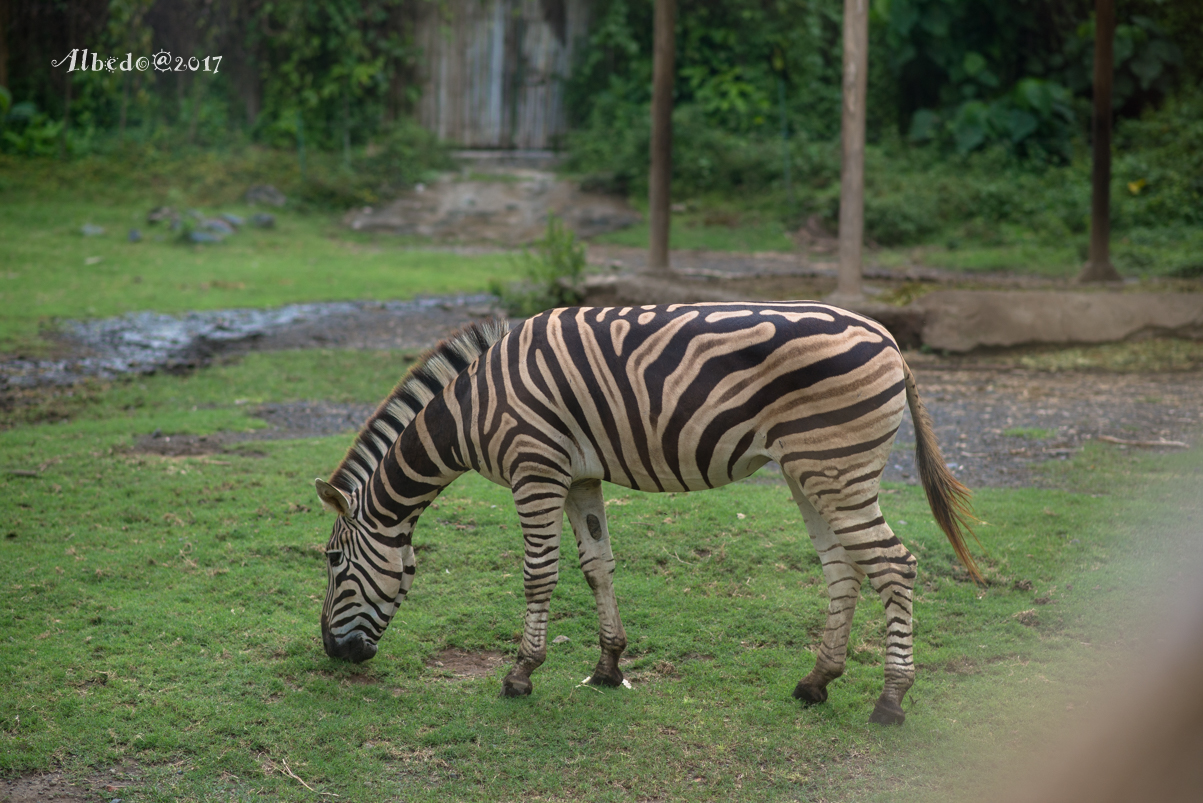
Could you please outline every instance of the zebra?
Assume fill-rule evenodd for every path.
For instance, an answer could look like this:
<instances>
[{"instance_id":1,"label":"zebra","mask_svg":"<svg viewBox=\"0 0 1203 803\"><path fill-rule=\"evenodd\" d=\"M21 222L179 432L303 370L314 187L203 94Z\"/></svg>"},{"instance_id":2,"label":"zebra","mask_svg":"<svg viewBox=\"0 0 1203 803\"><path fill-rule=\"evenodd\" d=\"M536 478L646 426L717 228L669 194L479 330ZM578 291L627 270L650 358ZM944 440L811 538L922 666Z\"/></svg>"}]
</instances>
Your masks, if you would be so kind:
<instances>
[{"instance_id":1,"label":"zebra","mask_svg":"<svg viewBox=\"0 0 1203 803\"><path fill-rule=\"evenodd\" d=\"M326 654L356 662L368 660L415 578L415 558L411 537L418 518L446 486L470 469L511 490L523 533L524 628L515 663L502 681L502 696L530 695L532 674L545 660L549 602L557 582L564 512L575 534L580 565L596 598L601 655L588 683L615 687L625 680L618 663L627 643L613 588L614 560L602 493L603 481L642 491L677 492L715 488L747 477L772 460L778 464L820 558L829 594L826 626L813 668L797 685L792 695L807 705L826 701L828 684L843 673L854 610L864 579L881 598L887 619L884 686L869 721L882 724L903 723L902 699L914 682L912 604L917 561L886 524L878 504L879 482L906 405L915 423L917 468L935 519L973 579L982 580L962 534L969 529L969 492L947 469L912 375L893 337L877 321L819 302L736 303L557 308L510 328L501 321L473 324L439 345L416 363L365 424L329 481L314 481L322 504L337 515L327 547L328 587L320 621Z\"/></svg>"}]
</instances>

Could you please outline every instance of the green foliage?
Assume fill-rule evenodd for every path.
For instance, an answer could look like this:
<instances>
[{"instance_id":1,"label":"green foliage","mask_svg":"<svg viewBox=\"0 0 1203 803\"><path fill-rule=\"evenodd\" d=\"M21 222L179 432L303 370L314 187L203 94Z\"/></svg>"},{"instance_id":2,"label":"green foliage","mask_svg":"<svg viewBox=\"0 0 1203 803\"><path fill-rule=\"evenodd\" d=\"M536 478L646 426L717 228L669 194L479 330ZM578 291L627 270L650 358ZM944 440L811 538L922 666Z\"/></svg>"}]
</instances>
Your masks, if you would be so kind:
<instances>
[{"instance_id":1,"label":"green foliage","mask_svg":"<svg viewBox=\"0 0 1203 803\"><path fill-rule=\"evenodd\" d=\"M1083 134L1089 119L1090 72L1093 49L1092 5L1084 0L999 3L986 0L880 0L871 6L868 141L889 142L897 132L906 132L912 140L964 154L986 147L1004 147L1025 160L1064 163L1073 158L1073 140ZM763 188L782 179L778 144L783 114L790 137L804 142L825 141L839 133L842 4L834 0L765 4L749 2L705 3L680 16L677 29L677 74L674 90L674 188L685 194ZM600 4L597 21L568 82L568 105L574 129L569 138L570 167L620 191L643 194L647 163L651 65L651 3L644 0L614 0ZM1176 4L1123 2L1116 34L1116 107L1124 116L1133 117L1173 92L1183 71L1182 46L1195 34L1188 23L1177 21Z\"/></svg>"},{"instance_id":2,"label":"green foliage","mask_svg":"<svg viewBox=\"0 0 1203 803\"><path fill-rule=\"evenodd\" d=\"M578 304L583 298L583 282L586 265L585 246L576 241L575 233L554 215L549 215L545 237L536 243L534 253L527 251L515 259L517 272L523 277L521 281L510 284L494 281L491 285L491 292L498 296L503 307L514 317L528 317L548 309Z\"/></svg>"},{"instance_id":3,"label":"green foliage","mask_svg":"<svg viewBox=\"0 0 1203 803\"><path fill-rule=\"evenodd\" d=\"M74 154L107 148L110 138L127 138L142 142L226 145L245 137L277 147L296 147L302 131L310 149L348 152L385 132L412 107L413 21L423 5L393 0L336 0L316 4L307 0L278 0L268 3L227 0L199 3L160 3L153 0L109 0L80 8L78 3L41 3L36 0L18 0L3 33L9 35L11 86L18 101L33 103L51 119L61 123L68 115L65 83L71 83L69 147ZM69 39L104 57L151 56L162 49L184 58L222 57L218 66L207 71L97 70L49 66L71 52L64 44ZM6 152L21 152L16 145L0 144Z\"/></svg>"},{"instance_id":4,"label":"green foliage","mask_svg":"<svg viewBox=\"0 0 1203 803\"><path fill-rule=\"evenodd\" d=\"M916 141L937 140L963 153L991 144L1004 145L1022 154L1065 161L1070 158L1070 140L1090 120L1094 27L1088 3L995 3L979 0L893 0L882 5L891 62L899 77L903 116L910 116L909 136ZM1120 6L1120 21L1115 31L1113 106L1130 116L1164 97L1173 87L1182 62L1180 45L1168 38L1163 28L1132 3Z\"/></svg>"},{"instance_id":5,"label":"green foliage","mask_svg":"<svg viewBox=\"0 0 1203 803\"><path fill-rule=\"evenodd\" d=\"M39 112L33 102L25 101L14 105L4 118L4 126L0 133L0 141L4 151L27 156L51 156L57 152L63 122L51 120L45 113Z\"/></svg>"},{"instance_id":6,"label":"green foliage","mask_svg":"<svg viewBox=\"0 0 1203 803\"><path fill-rule=\"evenodd\" d=\"M1182 92L1168 99L1161 109L1147 112L1138 119L1122 121L1116 132L1116 157L1112 166L1113 175L1120 186L1113 189L1113 216L1117 227L1162 227L1176 223L1203 225L1203 92L1197 89L1192 92Z\"/></svg>"},{"instance_id":7,"label":"green foliage","mask_svg":"<svg viewBox=\"0 0 1203 803\"><path fill-rule=\"evenodd\" d=\"M1080 267L1090 214L1090 152L1076 139L1067 164L1038 154L1033 142L1024 154L1009 145L991 144L963 154L949 154L936 142L921 146L894 138L866 146L865 226L868 240L882 247L939 246L923 256L931 264L954 269L1006 270L1071 275ZM723 224L703 225L707 219L734 215L792 230L810 215L818 214L832 232L839 226L838 143L793 138L790 149L794 202L791 207L780 179L778 141L703 127L688 110L677 110L674 119L679 144L674 157L674 196L698 212L675 216L673 237L676 247L733 247L732 243L747 241L750 234L732 235ZM1196 275L1203 232L1199 227L1203 200L1203 93L1180 91L1138 119L1121 120L1117 126L1112 190L1113 260L1126 275ZM593 131L575 134L573 168L642 198L646 185L646 139L605 164L605 140ZM638 246L646 242L645 227L605 237L606 241ZM635 119L612 138L646 136L647 122ZM756 234L757 247L789 249L787 243L768 245L764 236ZM1038 82L1024 81L1019 89L1042 95ZM690 229L722 230L715 239Z\"/></svg>"}]
</instances>

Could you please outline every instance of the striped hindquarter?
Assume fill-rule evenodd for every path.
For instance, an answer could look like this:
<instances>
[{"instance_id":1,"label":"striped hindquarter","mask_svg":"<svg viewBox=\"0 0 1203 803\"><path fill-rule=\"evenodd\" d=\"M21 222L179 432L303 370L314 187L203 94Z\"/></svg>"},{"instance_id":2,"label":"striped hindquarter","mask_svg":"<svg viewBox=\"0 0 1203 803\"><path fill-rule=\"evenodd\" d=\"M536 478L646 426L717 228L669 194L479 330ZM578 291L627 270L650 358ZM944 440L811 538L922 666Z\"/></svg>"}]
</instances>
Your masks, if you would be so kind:
<instances>
[{"instance_id":1,"label":"striped hindquarter","mask_svg":"<svg viewBox=\"0 0 1203 803\"><path fill-rule=\"evenodd\" d=\"M877 322L814 302L561 309L535 317L492 343L450 375L418 383L430 394L409 419L382 426L370 419L364 433L396 431L392 444L361 448L322 489L323 501L343 514L330 544L332 578L322 621L328 652L371 653L413 576L412 528L423 509L452 479L471 469L511 489L523 529L527 615L516 665L503 682L505 695L529 694L531 673L545 660L548 606L558 578L562 521L567 511L584 573L594 591L600 620L602 654L591 682L621 684L618 661L626 642L612 586L613 562L600 481L647 491L690 491L718 487L746 477L771 460L779 463L821 557L830 597L828 623L814 669L794 690L807 703L825 700L827 684L842 673L853 610L865 578L883 601L887 618L886 683L873 720L901 722L901 699L913 681L911 603L916 561L892 533L878 506L878 481L908 401L920 429L930 436L911 376L891 336ZM926 466L939 477L924 484L938 499L959 493L928 436ZM371 543L359 562L349 560L349 542ZM959 501L953 497L950 509L956 527ZM345 562L342 575L335 575L335 557Z\"/></svg>"}]
</instances>

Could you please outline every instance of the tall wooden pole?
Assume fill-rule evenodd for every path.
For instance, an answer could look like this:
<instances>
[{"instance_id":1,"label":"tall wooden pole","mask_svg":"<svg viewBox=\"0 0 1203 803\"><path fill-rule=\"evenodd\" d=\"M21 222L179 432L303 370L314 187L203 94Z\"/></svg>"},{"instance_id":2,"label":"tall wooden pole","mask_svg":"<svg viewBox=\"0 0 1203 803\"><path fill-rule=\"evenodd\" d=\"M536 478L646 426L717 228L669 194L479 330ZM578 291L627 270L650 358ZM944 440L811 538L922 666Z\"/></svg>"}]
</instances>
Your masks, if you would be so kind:
<instances>
[{"instance_id":1,"label":"tall wooden pole","mask_svg":"<svg viewBox=\"0 0 1203 803\"><path fill-rule=\"evenodd\" d=\"M1114 0L1096 0L1096 22L1093 79L1093 104L1092 137L1093 141L1091 226L1089 257L1079 276L1081 282L1106 281L1122 281L1121 277L1111 262L1109 254L1110 225L1111 131L1113 66L1113 43L1115 28Z\"/></svg>"},{"instance_id":2,"label":"tall wooden pole","mask_svg":"<svg viewBox=\"0 0 1203 803\"><path fill-rule=\"evenodd\" d=\"M829 298L832 302L845 305L863 300L861 275L864 225L864 157L868 55L868 0L845 0L843 31L842 139L841 188L839 220L839 271L836 291Z\"/></svg>"},{"instance_id":3,"label":"tall wooden pole","mask_svg":"<svg viewBox=\"0 0 1203 803\"><path fill-rule=\"evenodd\" d=\"M654 54L649 186L650 241L648 266L651 270L665 272L669 270L669 241L671 202L670 186L672 129L671 125L673 80L675 53L675 0L656 0L654 14Z\"/></svg>"}]
</instances>

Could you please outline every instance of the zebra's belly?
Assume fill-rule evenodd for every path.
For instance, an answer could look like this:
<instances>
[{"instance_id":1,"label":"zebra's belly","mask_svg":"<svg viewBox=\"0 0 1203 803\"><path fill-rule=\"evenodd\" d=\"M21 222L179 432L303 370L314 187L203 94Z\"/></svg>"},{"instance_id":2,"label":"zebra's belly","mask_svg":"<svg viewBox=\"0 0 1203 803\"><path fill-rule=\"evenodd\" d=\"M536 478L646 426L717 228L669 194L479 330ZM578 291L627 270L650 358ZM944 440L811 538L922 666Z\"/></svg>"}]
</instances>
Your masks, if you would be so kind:
<instances>
[{"instance_id":1,"label":"zebra's belly","mask_svg":"<svg viewBox=\"0 0 1203 803\"><path fill-rule=\"evenodd\" d=\"M716 453L707 467L700 466L692 452L681 453L671 460L654 450L640 457L631 456L620 465L612 460L607 464L594 455L586 453L574 468L573 482L588 479L599 479L636 490L648 492L688 492L720 487L750 476L772 459L768 454L754 446L732 462L729 454Z\"/></svg>"},{"instance_id":2,"label":"zebra's belly","mask_svg":"<svg viewBox=\"0 0 1203 803\"><path fill-rule=\"evenodd\" d=\"M650 492L686 492L720 487L750 476L771 461L771 457L761 452L748 452L732 464L729 477L726 471L717 470L708 475L694 467L690 468L683 460L677 471L667 470L652 472L643 467L635 468L629 465L626 469L609 469L596 455L585 453L580 454L574 465L567 469L569 484L587 480L601 480L636 490ZM499 471L478 467L477 472L490 481L507 488L512 487L515 477L505 475Z\"/></svg>"}]
</instances>

